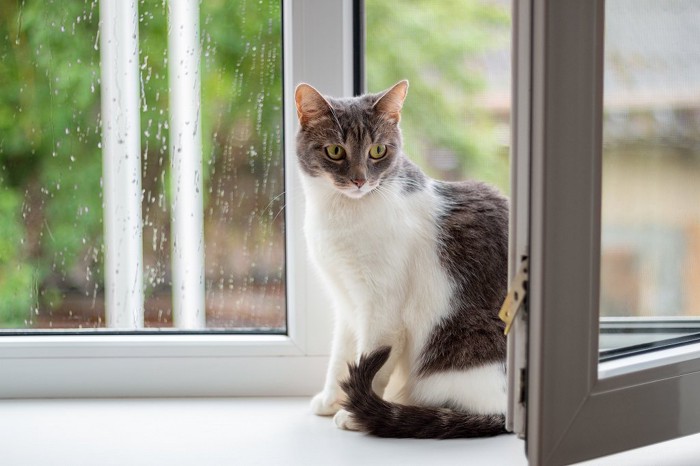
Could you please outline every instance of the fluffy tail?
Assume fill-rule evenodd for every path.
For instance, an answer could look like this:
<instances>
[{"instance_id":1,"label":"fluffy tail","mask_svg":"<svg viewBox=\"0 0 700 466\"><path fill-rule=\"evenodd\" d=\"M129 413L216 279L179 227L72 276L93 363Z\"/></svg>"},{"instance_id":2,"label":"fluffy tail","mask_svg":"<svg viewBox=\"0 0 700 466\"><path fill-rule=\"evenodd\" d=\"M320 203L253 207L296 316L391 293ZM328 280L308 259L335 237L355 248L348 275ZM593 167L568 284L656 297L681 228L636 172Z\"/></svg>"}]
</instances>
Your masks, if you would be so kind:
<instances>
[{"instance_id":1,"label":"fluffy tail","mask_svg":"<svg viewBox=\"0 0 700 466\"><path fill-rule=\"evenodd\" d=\"M381 437L404 438L437 438L441 439L492 436L505 433L505 417L501 415L479 415L460 412L449 409L402 405L383 400L372 390L372 381L377 373L386 362L391 351L391 347L383 347L369 354L361 356L359 364L349 364L350 373L349 378L341 384L348 397L343 406L350 412L362 431Z\"/></svg>"}]
</instances>

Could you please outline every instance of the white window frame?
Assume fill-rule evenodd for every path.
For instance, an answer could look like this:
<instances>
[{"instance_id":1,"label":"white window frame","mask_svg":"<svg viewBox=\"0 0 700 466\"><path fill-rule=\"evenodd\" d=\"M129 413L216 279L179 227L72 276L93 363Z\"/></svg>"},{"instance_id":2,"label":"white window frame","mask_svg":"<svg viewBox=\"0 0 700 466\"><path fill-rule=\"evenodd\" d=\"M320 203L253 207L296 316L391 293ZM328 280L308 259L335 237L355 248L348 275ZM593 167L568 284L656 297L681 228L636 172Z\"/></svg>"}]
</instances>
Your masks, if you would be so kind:
<instances>
[{"instance_id":1,"label":"white window frame","mask_svg":"<svg viewBox=\"0 0 700 466\"><path fill-rule=\"evenodd\" d=\"M528 110L516 113L516 129L530 134L516 141L515 155L529 162L529 203L523 208L530 209L529 222L517 227L528 230L530 259L529 308L517 321L515 336L511 338L511 357L527 358L527 372L510 372L514 381L511 421L519 434L527 438L527 454L532 465L567 464L700 432L700 345L694 344L602 363L598 362L599 327L600 233L604 0L578 1L516 0L520 17L513 20L515 25L525 25L517 39L527 57L515 57L521 72L531 83L529 91L517 93L517 105ZM528 222L519 214L515 214L519 222Z\"/></svg>"},{"instance_id":2,"label":"white window frame","mask_svg":"<svg viewBox=\"0 0 700 466\"><path fill-rule=\"evenodd\" d=\"M304 201L296 168L295 145L297 118L292 98L295 84L306 80L325 93L350 96L353 91L353 27L352 2L348 0L283 0L284 85L284 141L286 204L287 335L178 334L174 333L105 335L98 332L73 335L0 335L0 398L55 397L226 396L243 396L310 395L322 389L330 345L332 310L308 261L303 232Z\"/></svg>"}]
</instances>

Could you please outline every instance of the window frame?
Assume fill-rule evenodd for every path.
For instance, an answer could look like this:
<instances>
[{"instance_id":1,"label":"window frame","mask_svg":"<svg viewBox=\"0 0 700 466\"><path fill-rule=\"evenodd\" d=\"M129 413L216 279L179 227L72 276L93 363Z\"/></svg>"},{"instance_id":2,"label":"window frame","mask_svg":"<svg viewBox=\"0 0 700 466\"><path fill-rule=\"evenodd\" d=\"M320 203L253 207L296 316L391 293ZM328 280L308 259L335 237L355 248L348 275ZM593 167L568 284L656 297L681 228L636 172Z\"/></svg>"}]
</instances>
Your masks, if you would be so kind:
<instances>
[{"instance_id":1,"label":"window frame","mask_svg":"<svg viewBox=\"0 0 700 466\"><path fill-rule=\"evenodd\" d=\"M161 334L99 332L63 334L55 333L0 335L1 398L64 397L217 396L250 396L311 395L322 388L328 357L332 324L332 311L327 298L318 288L307 254L303 233L304 201L296 166L295 139L298 124L294 106L290 104L296 83L308 81L323 92L335 95L351 95L355 88L353 45L353 2L345 0L282 0L285 189L287 324L287 335L272 335L184 333L165 331Z\"/></svg>"},{"instance_id":2,"label":"window frame","mask_svg":"<svg viewBox=\"0 0 700 466\"><path fill-rule=\"evenodd\" d=\"M531 175L529 199L530 271L528 312L527 338L526 419L517 433L527 437L527 456L533 464L567 464L700 432L700 407L696 395L700 389L700 345L695 344L599 363L599 331L600 227L604 25L604 0L550 2L546 0L532 0L519 11L529 17L516 19L531 25L532 33L524 39L529 43L527 72L532 81L529 110L522 115L518 124L529 128L531 139L528 146L518 146L515 151L529 154Z\"/></svg>"}]
</instances>

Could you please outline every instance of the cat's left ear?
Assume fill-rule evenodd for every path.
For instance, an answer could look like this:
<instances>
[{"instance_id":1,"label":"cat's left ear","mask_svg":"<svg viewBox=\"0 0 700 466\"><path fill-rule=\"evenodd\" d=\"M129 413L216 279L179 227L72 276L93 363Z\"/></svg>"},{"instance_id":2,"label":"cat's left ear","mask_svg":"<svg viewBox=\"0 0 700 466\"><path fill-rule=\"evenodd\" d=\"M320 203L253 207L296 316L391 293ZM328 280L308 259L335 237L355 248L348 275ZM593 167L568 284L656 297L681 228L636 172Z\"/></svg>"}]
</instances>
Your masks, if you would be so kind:
<instances>
[{"instance_id":1,"label":"cat's left ear","mask_svg":"<svg viewBox=\"0 0 700 466\"><path fill-rule=\"evenodd\" d=\"M383 114L396 123L400 122L400 114L404 101L406 97L409 84L407 80L402 80L383 93L375 103L373 107L378 111Z\"/></svg>"}]
</instances>

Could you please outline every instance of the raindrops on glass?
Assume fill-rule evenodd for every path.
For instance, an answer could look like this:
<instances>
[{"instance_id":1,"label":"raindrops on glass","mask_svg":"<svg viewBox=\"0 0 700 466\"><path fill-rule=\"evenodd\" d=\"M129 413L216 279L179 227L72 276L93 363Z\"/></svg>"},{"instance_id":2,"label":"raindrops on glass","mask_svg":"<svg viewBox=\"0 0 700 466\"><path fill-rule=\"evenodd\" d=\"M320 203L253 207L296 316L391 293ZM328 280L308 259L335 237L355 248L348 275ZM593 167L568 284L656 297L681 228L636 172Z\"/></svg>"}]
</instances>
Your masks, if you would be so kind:
<instances>
[{"instance_id":1,"label":"raindrops on glass","mask_svg":"<svg viewBox=\"0 0 700 466\"><path fill-rule=\"evenodd\" d=\"M105 328L104 279L105 246L100 37L99 1L65 2L48 0L44 2L9 2L0 29L0 69L7 91L0 101L0 213L4 222L0 242L0 328L59 329ZM247 0L236 2L200 2L201 106L188 127L202 123L203 168L199 173L204 189L205 275L207 326L211 328L281 332L285 330L284 237L284 187L282 141L282 68L281 1ZM139 0L138 7L138 88L140 119L141 192L143 231L143 279L146 327L172 328L171 211L172 189L177 187L171 175L169 115L167 1Z\"/></svg>"}]
</instances>

